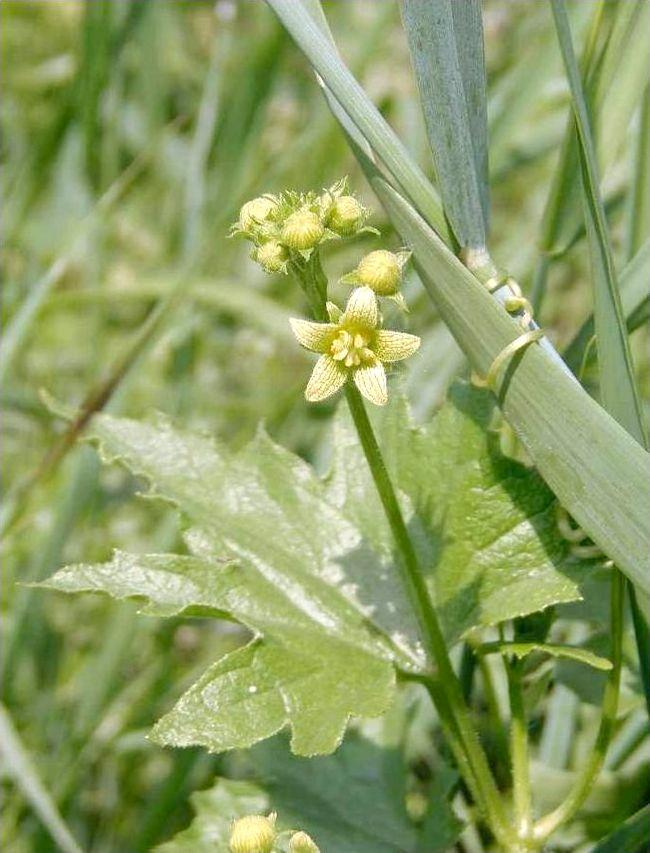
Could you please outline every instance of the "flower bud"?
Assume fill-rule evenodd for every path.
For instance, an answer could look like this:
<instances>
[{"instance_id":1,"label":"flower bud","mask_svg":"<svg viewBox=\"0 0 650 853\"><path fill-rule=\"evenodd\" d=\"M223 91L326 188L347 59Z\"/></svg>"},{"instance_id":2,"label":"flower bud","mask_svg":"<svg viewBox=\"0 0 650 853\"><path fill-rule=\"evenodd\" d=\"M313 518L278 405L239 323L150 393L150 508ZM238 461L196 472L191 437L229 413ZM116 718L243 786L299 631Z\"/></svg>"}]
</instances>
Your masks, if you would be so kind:
<instances>
[{"instance_id":1,"label":"flower bud","mask_svg":"<svg viewBox=\"0 0 650 853\"><path fill-rule=\"evenodd\" d=\"M290 248L296 250L308 250L317 245L323 236L324 232L323 224L317 214L311 211L303 209L295 212L288 216L283 226L281 238L283 243Z\"/></svg>"},{"instance_id":2,"label":"flower bud","mask_svg":"<svg viewBox=\"0 0 650 853\"><path fill-rule=\"evenodd\" d=\"M400 260L396 254L386 250L376 250L365 256L358 265L356 272L358 283L369 287L381 296L388 296L393 295L397 292L401 279L401 267Z\"/></svg>"},{"instance_id":3,"label":"flower bud","mask_svg":"<svg viewBox=\"0 0 650 853\"><path fill-rule=\"evenodd\" d=\"M290 840L289 849L290 853L320 853L320 850L311 837L307 833L300 831L293 834Z\"/></svg>"},{"instance_id":4,"label":"flower bud","mask_svg":"<svg viewBox=\"0 0 650 853\"><path fill-rule=\"evenodd\" d=\"M234 821L231 827L229 846L231 853L271 853L276 838L275 823L276 815L273 813L266 817L259 815L249 815Z\"/></svg>"},{"instance_id":5,"label":"flower bud","mask_svg":"<svg viewBox=\"0 0 650 853\"><path fill-rule=\"evenodd\" d=\"M273 273L281 271L288 258L288 253L285 247L274 240L270 240L254 249L253 257L267 273Z\"/></svg>"},{"instance_id":6,"label":"flower bud","mask_svg":"<svg viewBox=\"0 0 650 853\"><path fill-rule=\"evenodd\" d=\"M271 196L261 196L245 203L240 210L239 219L239 226L241 230L245 232L249 231L258 224L268 219L270 215L277 206L277 200Z\"/></svg>"},{"instance_id":7,"label":"flower bud","mask_svg":"<svg viewBox=\"0 0 650 853\"><path fill-rule=\"evenodd\" d=\"M353 196L345 195L334 199L332 204L328 213L326 224L333 231L340 236L349 236L355 233L362 224L365 216L365 211L361 204Z\"/></svg>"}]
</instances>

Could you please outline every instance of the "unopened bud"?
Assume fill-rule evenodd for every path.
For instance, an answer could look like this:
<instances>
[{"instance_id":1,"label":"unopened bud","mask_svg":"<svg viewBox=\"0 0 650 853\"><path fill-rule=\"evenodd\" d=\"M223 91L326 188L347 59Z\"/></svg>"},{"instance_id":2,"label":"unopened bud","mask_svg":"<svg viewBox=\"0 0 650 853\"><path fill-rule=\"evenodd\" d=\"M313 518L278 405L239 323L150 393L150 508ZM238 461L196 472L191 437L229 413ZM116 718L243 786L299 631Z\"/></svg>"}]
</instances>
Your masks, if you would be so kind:
<instances>
[{"instance_id":1,"label":"unopened bud","mask_svg":"<svg viewBox=\"0 0 650 853\"><path fill-rule=\"evenodd\" d=\"M327 217L327 226L340 236L349 236L355 233L361 226L365 217L365 211L361 204L353 196L345 195L335 199L332 204Z\"/></svg>"},{"instance_id":2,"label":"unopened bud","mask_svg":"<svg viewBox=\"0 0 650 853\"><path fill-rule=\"evenodd\" d=\"M231 853L271 853L276 837L275 822L276 816L273 812L267 817L260 815L249 815L234 821L231 827L229 846Z\"/></svg>"},{"instance_id":3,"label":"unopened bud","mask_svg":"<svg viewBox=\"0 0 650 853\"><path fill-rule=\"evenodd\" d=\"M356 272L356 276L359 284L367 286L381 296L387 296L394 295L398 290L401 280L401 266L399 257L392 252L385 250L376 250L365 256L358 265Z\"/></svg>"},{"instance_id":4,"label":"unopened bud","mask_svg":"<svg viewBox=\"0 0 650 853\"><path fill-rule=\"evenodd\" d=\"M320 850L311 837L307 833L300 831L293 834L290 840L289 849L290 853L320 853Z\"/></svg>"},{"instance_id":5,"label":"unopened bud","mask_svg":"<svg viewBox=\"0 0 650 853\"><path fill-rule=\"evenodd\" d=\"M308 210L299 210L289 215L284 224L281 237L283 243L290 248L296 250L308 250L317 245L323 236L324 232L323 224L317 214Z\"/></svg>"},{"instance_id":6,"label":"unopened bud","mask_svg":"<svg viewBox=\"0 0 650 853\"><path fill-rule=\"evenodd\" d=\"M288 253L285 247L276 241L270 240L254 249L253 257L267 273L272 273L281 271L288 258Z\"/></svg>"},{"instance_id":7,"label":"unopened bud","mask_svg":"<svg viewBox=\"0 0 650 853\"><path fill-rule=\"evenodd\" d=\"M275 198L269 195L259 197L245 203L240 210L239 221L239 226L242 231L249 231L255 226L268 219L277 206L277 202Z\"/></svg>"}]
</instances>

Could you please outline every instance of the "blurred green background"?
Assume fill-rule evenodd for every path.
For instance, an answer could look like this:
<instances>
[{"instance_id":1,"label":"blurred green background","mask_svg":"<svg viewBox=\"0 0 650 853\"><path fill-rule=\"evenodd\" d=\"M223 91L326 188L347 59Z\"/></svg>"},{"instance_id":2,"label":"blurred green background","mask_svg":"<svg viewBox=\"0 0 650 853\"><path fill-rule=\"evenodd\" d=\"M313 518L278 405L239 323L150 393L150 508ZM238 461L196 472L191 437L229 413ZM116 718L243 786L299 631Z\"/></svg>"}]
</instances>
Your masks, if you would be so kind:
<instances>
[{"instance_id":1,"label":"blurred green background","mask_svg":"<svg viewBox=\"0 0 650 853\"><path fill-rule=\"evenodd\" d=\"M373 209L386 246L399 245L363 181L305 63L263 2L152 0L2 0L3 341L0 350L4 491L2 558L4 573L2 613L4 741L24 751L85 851L146 851L188 822L187 794L210 781L222 760L197 750L165 751L145 740L148 728L216 654L241 642L232 625L137 617L135 607L92 597L66 598L17 585L49 574L67 561L106 559L114 545L132 551L182 549L176 513L162 505L133 499L139 484L119 468L101 468L93 449L78 445L43 464L65 428L42 400L41 389L75 407L114 373L147 319L174 286L183 295L163 317L117 384L108 408L137 417L157 409L239 446L263 419L273 438L320 465L327 456L322 435L334 405L307 407L301 397L311 360L293 344L286 317L304 311L301 292L288 278L265 276L249 258L246 244L226 237L242 203L259 193L289 188L317 190L345 175ZM484 4L490 95L493 254L528 288L534 271L541 218L566 120L567 91L546 3L493 0ZM396 2L389 0L353 0L324 3L344 59L429 174L431 162ZM423 351L404 378L418 417L435 412L451 377L464 369L460 354L412 275L404 288L412 310L409 327L423 336ZM589 311L588 262L581 243L554 267L541 320L559 346L567 342ZM36 815L29 773L17 784L5 764L3 835L9 853L58 849ZM631 254L628 204L635 148L633 124L606 174L605 191L620 265ZM366 237L326 249L325 261L334 281L378 241ZM648 397L647 329L631 338ZM577 33L583 33L592 2L571 6Z\"/></svg>"}]
</instances>

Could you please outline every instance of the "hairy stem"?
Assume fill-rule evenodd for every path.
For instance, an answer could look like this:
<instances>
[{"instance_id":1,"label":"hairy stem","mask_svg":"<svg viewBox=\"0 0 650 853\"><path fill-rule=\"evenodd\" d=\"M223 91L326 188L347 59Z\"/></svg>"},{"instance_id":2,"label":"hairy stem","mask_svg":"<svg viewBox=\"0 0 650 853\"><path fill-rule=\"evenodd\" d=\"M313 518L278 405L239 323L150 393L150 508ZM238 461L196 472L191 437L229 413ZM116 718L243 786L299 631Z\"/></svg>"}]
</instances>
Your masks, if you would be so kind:
<instances>
[{"instance_id":1,"label":"hairy stem","mask_svg":"<svg viewBox=\"0 0 650 853\"><path fill-rule=\"evenodd\" d=\"M613 666L605 688L602 705L600 726L590 756L567 797L556 809L540 819L534 826L533 837L540 842L545 840L558 828L576 814L590 793L602 767L615 726L619 694L622 657L623 612L624 596L624 576L617 570L613 570L611 590L611 653Z\"/></svg>"}]
</instances>

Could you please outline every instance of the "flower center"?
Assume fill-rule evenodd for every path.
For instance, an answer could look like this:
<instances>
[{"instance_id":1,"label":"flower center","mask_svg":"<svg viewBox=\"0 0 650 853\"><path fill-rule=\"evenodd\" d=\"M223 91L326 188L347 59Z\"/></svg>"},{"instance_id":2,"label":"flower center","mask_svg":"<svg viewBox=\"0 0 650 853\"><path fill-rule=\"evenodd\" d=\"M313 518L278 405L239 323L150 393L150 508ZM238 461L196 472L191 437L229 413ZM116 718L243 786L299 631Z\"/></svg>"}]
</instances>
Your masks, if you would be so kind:
<instances>
[{"instance_id":1,"label":"flower center","mask_svg":"<svg viewBox=\"0 0 650 853\"><path fill-rule=\"evenodd\" d=\"M345 367L359 367L362 363L372 361L375 357L373 352L368 346L370 339L370 335L366 332L342 329L337 335L333 341L330 348L330 352L333 359L344 363Z\"/></svg>"}]
</instances>

